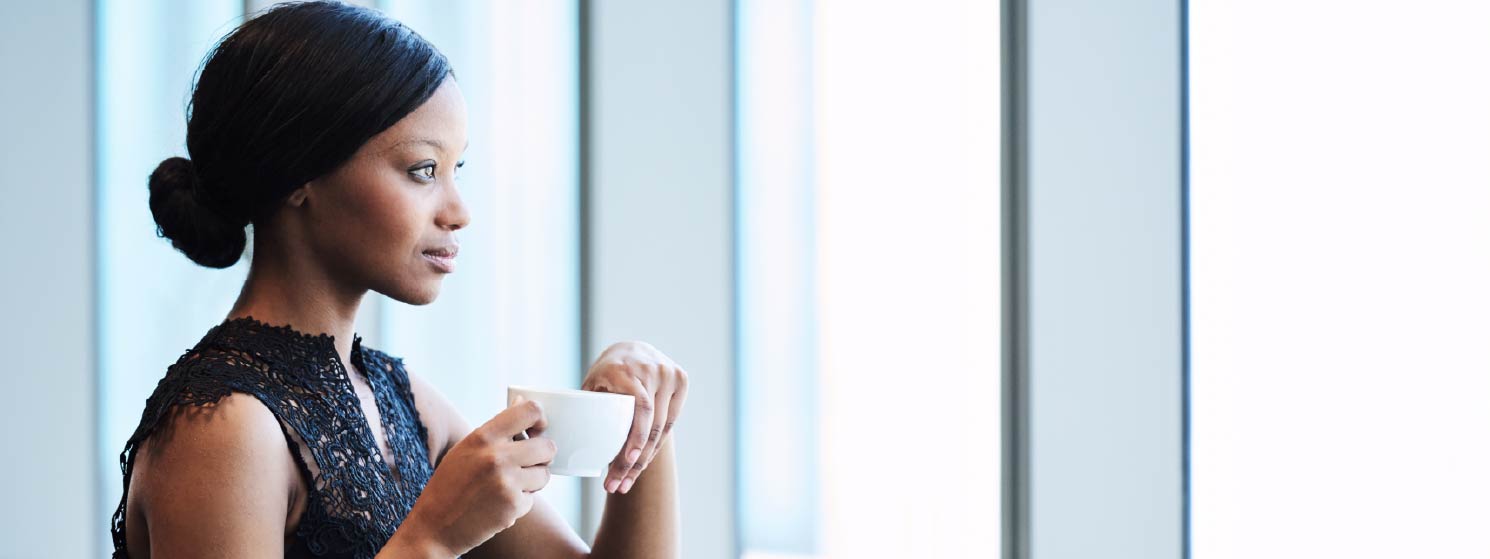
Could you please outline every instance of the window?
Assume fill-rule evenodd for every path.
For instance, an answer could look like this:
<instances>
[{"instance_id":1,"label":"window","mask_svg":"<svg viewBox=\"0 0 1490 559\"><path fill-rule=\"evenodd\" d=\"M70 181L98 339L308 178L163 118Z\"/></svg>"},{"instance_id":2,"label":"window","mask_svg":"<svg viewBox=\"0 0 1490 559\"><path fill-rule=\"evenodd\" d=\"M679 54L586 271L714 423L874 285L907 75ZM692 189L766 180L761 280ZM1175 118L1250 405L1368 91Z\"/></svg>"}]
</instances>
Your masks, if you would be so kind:
<instances>
[{"instance_id":1,"label":"window","mask_svg":"<svg viewBox=\"0 0 1490 559\"><path fill-rule=\"evenodd\" d=\"M1490 475L1490 406L1484 405L1490 390L1490 217L1490 102L1490 46L1481 23L1490 19L1490 5L1460 2L1423 2L1411 6L1344 2L1191 2L1192 398L1193 553L1198 559L1340 557L1490 557Z\"/></svg>"},{"instance_id":2,"label":"window","mask_svg":"<svg viewBox=\"0 0 1490 559\"><path fill-rule=\"evenodd\" d=\"M893 4L748 0L737 4L737 192L741 537L747 557L946 557L997 554L1000 501L999 374L999 4L950 0L918 4L912 16Z\"/></svg>"}]
</instances>

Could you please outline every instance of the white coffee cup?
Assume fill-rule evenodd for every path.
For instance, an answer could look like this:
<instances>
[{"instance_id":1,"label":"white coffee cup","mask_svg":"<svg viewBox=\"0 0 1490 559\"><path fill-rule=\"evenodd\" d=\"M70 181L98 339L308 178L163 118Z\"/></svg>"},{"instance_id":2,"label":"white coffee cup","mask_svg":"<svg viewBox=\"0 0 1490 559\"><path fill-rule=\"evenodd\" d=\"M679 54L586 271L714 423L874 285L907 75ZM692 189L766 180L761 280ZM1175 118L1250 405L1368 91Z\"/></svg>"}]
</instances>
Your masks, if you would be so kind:
<instances>
[{"instance_id":1,"label":"white coffee cup","mask_svg":"<svg viewBox=\"0 0 1490 559\"><path fill-rule=\"evenodd\" d=\"M553 440L556 444L557 452L549 467L550 474L583 477L599 477L605 475L627 439L633 419L635 402L633 396L629 395L570 389L544 389L514 385L508 387L508 405L511 406L518 395L540 403L548 425L536 436Z\"/></svg>"}]
</instances>

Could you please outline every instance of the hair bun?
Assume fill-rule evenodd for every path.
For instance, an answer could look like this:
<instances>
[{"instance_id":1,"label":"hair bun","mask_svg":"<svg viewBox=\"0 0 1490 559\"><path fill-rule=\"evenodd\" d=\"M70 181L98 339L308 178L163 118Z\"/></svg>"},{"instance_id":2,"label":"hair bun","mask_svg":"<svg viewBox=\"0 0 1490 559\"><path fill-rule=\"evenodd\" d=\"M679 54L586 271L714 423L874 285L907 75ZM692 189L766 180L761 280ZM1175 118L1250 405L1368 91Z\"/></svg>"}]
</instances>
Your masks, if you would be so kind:
<instances>
[{"instance_id":1,"label":"hair bun","mask_svg":"<svg viewBox=\"0 0 1490 559\"><path fill-rule=\"evenodd\" d=\"M183 157L171 157L161 162L149 177L149 205L157 226L157 236L170 239L175 248L200 265L215 268L227 268L239 260L247 244L246 222L226 216L210 207L199 196L203 191L193 162Z\"/></svg>"}]
</instances>

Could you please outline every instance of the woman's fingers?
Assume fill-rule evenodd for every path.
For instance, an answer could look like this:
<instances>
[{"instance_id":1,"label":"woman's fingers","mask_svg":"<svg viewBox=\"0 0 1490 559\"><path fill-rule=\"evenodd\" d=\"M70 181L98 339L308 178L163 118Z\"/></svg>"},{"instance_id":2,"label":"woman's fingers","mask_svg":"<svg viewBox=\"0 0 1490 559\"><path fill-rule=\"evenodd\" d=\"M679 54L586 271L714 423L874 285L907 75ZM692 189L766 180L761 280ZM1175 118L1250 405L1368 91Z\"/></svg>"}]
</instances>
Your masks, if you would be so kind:
<instances>
[{"instance_id":1,"label":"woman's fingers","mask_svg":"<svg viewBox=\"0 0 1490 559\"><path fill-rule=\"evenodd\" d=\"M626 474L639 459L653 421L654 405L652 398L640 381L632 377L622 388L636 398L632 426L626 442L616 459L612 461L605 488L610 493L618 490Z\"/></svg>"},{"instance_id":2,"label":"woman's fingers","mask_svg":"<svg viewBox=\"0 0 1490 559\"><path fill-rule=\"evenodd\" d=\"M641 458L634 463L628 472L624 474L623 481L619 488L622 493L628 492L631 486L642 471L646 468L660 443L672 396L671 390L665 387L653 396L654 406L653 422L648 431L647 441L642 451Z\"/></svg>"},{"instance_id":3,"label":"woman's fingers","mask_svg":"<svg viewBox=\"0 0 1490 559\"><path fill-rule=\"evenodd\" d=\"M514 442L508 455L520 467L546 466L551 462L556 454L557 447L555 442L551 439L540 437Z\"/></svg>"},{"instance_id":4,"label":"woman's fingers","mask_svg":"<svg viewBox=\"0 0 1490 559\"><path fill-rule=\"evenodd\" d=\"M524 493L534 493L544 488L550 480L550 475L549 468L545 465L520 468L520 472L517 474L519 486Z\"/></svg>"},{"instance_id":5,"label":"woman's fingers","mask_svg":"<svg viewBox=\"0 0 1490 559\"><path fill-rule=\"evenodd\" d=\"M488 435L492 436L498 440L519 438L525 432L527 437L535 436L541 432L547 425L541 405L535 401L523 399L519 396L515 402L505 410L499 413L480 428Z\"/></svg>"},{"instance_id":6,"label":"woman's fingers","mask_svg":"<svg viewBox=\"0 0 1490 559\"><path fill-rule=\"evenodd\" d=\"M662 427L658 441L651 447L651 451L643 457L643 470L654 460L664 441L670 433L680 414L683 404L686 399L687 385L686 376L680 376L677 381L676 387L667 401L665 414L661 412L662 407L659 407L659 423Z\"/></svg>"},{"instance_id":7,"label":"woman's fingers","mask_svg":"<svg viewBox=\"0 0 1490 559\"><path fill-rule=\"evenodd\" d=\"M664 438L671 433L673 427L680 416L683 407L686 400L688 389L688 378L686 373L678 375L676 381L676 385L669 406L669 411L668 416L665 422L662 434Z\"/></svg>"}]
</instances>

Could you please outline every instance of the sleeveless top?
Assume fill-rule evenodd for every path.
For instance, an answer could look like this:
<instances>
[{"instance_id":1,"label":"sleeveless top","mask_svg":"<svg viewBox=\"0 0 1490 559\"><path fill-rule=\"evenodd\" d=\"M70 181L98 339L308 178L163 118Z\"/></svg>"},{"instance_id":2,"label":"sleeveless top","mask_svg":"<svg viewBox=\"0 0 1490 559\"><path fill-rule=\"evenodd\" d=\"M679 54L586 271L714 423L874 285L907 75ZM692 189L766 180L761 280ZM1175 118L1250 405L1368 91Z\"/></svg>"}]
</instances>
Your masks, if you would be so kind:
<instances>
[{"instance_id":1,"label":"sleeveless top","mask_svg":"<svg viewBox=\"0 0 1490 559\"><path fill-rule=\"evenodd\" d=\"M115 559L128 559L125 523L130 480L137 447L177 403L198 406L214 403L233 391L253 395L278 418L289 449L309 489L305 508L293 537L285 541L285 557L372 558L403 521L432 474L425 425L420 421L403 361L361 344L361 337L355 334L349 358L371 387L394 463L391 468L384 460L330 334L309 335L285 326L268 325L250 317L228 319L209 330L203 338L171 365L147 402L139 425L119 456L125 489L111 522ZM318 471L313 474L302 451L311 456ZM309 446L303 450L290 431Z\"/></svg>"}]
</instances>

